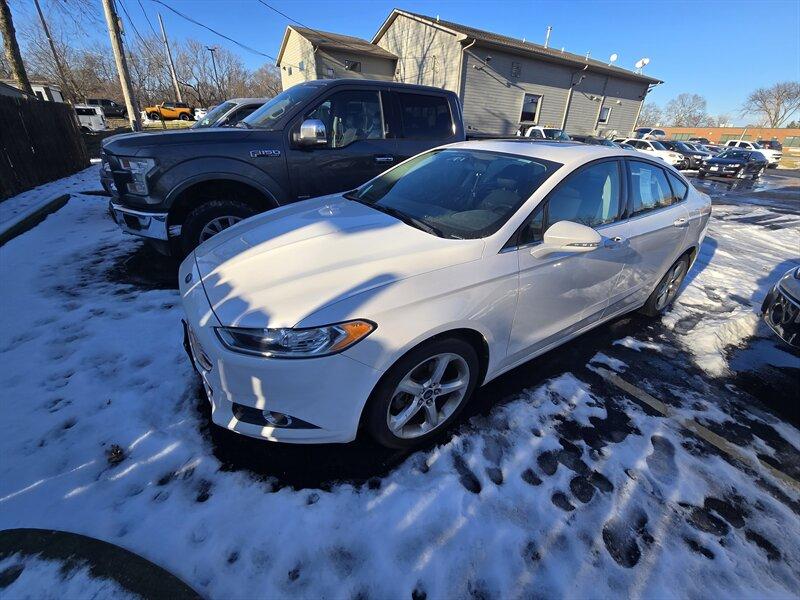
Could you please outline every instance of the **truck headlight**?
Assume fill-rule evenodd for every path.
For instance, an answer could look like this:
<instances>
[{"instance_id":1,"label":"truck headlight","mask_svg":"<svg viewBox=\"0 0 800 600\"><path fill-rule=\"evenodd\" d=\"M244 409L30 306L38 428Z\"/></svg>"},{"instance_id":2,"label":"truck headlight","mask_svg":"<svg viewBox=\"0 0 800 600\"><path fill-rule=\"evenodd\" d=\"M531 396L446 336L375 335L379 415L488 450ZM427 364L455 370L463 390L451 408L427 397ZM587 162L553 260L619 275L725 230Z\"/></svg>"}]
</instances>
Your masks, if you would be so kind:
<instances>
[{"instance_id":1,"label":"truck headlight","mask_svg":"<svg viewBox=\"0 0 800 600\"><path fill-rule=\"evenodd\" d=\"M148 195L147 175L155 168L155 160L151 158L138 158L120 157L120 164L121 168L131 173L131 181L126 184L126 188L129 193L139 195Z\"/></svg>"},{"instance_id":2,"label":"truck headlight","mask_svg":"<svg viewBox=\"0 0 800 600\"><path fill-rule=\"evenodd\" d=\"M225 347L235 352L270 358L311 358L331 355L343 351L366 337L376 328L375 324L361 319L320 327L299 329L287 328L263 329L251 328L221 327L215 328L216 334Z\"/></svg>"}]
</instances>

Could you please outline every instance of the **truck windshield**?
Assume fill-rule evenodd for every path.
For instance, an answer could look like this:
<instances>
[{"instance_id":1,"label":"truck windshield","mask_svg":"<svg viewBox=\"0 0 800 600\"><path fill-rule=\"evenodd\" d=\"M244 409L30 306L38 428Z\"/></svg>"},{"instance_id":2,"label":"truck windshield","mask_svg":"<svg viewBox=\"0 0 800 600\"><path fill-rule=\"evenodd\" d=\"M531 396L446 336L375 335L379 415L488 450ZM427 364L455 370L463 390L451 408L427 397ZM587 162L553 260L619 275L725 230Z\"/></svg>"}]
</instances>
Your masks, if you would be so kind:
<instances>
[{"instance_id":1,"label":"truck windshield","mask_svg":"<svg viewBox=\"0 0 800 600\"><path fill-rule=\"evenodd\" d=\"M219 105L208 113L202 120L196 122L191 128L206 128L211 126L222 116L229 110L235 106L235 103L231 102L224 102Z\"/></svg>"},{"instance_id":2,"label":"truck windshield","mask_svg":"<svg viewBox=\"0 0 800 600\"><path fill-rule=\"evenodd\" d=\"M305 102L320 91L320 87L312 85L297 85L276 96L267 102L260 108L241 121L252 128L267 129L271 129L278 120L298 105Z\"/></svg>"},{"instance_id":3,"label":"truck windshield","mask_svg":"<svg viewBox=\"0 0 800 600\"><path fill-rule=\"evenodd\" d=\"M344 196L389 214L410 225L442 237L457 239L472 239L485 237L496 232L522 205L547 178L562 165L542 159L478 150L446 149L424 153L387 172Z\"/></svg>"}]
</instances>

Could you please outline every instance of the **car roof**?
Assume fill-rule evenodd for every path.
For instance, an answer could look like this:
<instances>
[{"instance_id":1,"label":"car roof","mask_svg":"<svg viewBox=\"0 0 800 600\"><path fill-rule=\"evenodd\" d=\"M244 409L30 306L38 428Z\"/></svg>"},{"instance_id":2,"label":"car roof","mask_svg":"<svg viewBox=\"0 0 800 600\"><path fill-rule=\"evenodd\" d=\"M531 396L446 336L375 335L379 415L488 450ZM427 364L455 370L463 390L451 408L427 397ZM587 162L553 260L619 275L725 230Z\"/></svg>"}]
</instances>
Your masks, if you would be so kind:
<instances>
[{"instance_id":1,"label":"car roof","mask_svg":"<svg viewBox=\"0 0 800 600\"><path fill-rule=\"evenodd\" d=\"M334 79L314 80L301 83L296 85L323 87L346 86L360 87L367 86L377 86L401 90L434 92L440 94L455 95L455 92L438 87L429 86L382 80L347 78Z\"/></svg>"},{"instance_id":2,"label":"car roof","mask_svg":"<svg viewBox=\"0 0 800 600\"><path fill-rule=\"evenodd\" d=\"M617 156L621 157L642 156L638 153L623 149L600 145L589 145L578 142L547 140L534 140L530 138L518 138L520 139L480 140L453 143L443 148L449 148L481 150L516 155L522 157L538 158L557 162L565 165L572 164L578 164L600 158Z\"/></svg>"},{"instance_id":3,"label":"car roof","mask_svg":"<svg viewBox=\"0 0 800 600\"><path fill-rule=\"evenodd\" d=\"M271 98L249 97L242 97L240 98L233 98L223 101L226 102L230 102L238 104L251 103L255 103L259 102L263 104L267 102Z\"/></svg>"}]
</instances>

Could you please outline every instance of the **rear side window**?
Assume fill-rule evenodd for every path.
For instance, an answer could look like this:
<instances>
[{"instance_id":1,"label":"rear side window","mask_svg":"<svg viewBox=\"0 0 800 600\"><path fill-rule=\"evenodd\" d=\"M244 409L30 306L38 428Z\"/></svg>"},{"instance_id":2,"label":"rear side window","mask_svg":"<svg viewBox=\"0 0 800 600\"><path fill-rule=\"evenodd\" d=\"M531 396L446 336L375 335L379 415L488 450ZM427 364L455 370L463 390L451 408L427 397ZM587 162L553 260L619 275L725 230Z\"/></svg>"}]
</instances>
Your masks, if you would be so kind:
<instances>
[{"instance_id":1,"label":"rear side window","mask_svg":"<svg viewBox=\"0 0 800 600\"><path fill-rule=\"evenodd\" d=\"M444 139L453 136L453 123L448 101L444 96L423 95L406 93L398 93L404 137L412 139Z\"/></svg>"},{"instance_id":2,"label":"rear side window","mask_svg":"<svg viewBox=\"0 0 800 600\"><path fill-rule=\"evenodd\" d=\"M678 177L669 171L668 174L669 180L676 199L678 201L684 200L688 192L688 186Z\"/></svg>"},{"instance_id":3,"label":"rear side window","mask_svg":"<svg viewBox=\"0 0 800 600\"><path fill-rule=\"evenodd\" d=\"M96 112L94 108L76 108L76 113L80 116L96 116Z\"/></svg>"},{"instance_id":4,"label":"rear side window","mask_svg":"<svg viewBox=\"0 0 800 600\"><path fill-rule=\"evenodd\" d=\"M632 214L634 215L668 206L673 202L673 195L664 170L657 166L647 163L636 161L629 161L631 181Z\"/></svg>"}]
</instances>

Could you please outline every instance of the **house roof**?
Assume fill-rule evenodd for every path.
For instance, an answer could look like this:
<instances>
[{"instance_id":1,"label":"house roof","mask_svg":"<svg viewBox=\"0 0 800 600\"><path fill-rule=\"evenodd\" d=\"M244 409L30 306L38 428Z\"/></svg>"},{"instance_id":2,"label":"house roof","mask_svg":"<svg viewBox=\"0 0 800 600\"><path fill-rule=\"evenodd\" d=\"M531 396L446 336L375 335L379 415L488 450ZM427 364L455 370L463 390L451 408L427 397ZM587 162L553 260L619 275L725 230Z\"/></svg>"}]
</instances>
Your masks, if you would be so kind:
<instances>
[{"instance_id":1,"label":"house roof","mask_svg":"<svg viewBox=\"0 0 800 600\"><path fill-rule=\"evenodd\" d=\"M286 30L276 62L280 64L289 37L289 33L292 29L316 47L330 50L349 51L358 54L380 58L396 60L397 56L375 44L361 38L307 28L293 25L289 25Z\"/></svg>"},{"instance_id":2,"label":"house roof","mask_svg":"<svg viewBox=\"0 0 800 600\"><path fill-rule=\"evenodd\" d=\"M526 41L439 19L420 14L398 9L394 9L373 38L371 43L376 44L396 18L400 15L424 21L431 25L461 36L465 39L470 38L483 45L489 45L517 52L522 52L544 60L569 64L582 67L589 65L589 70L618 76L622 78L639 81L650 84L664 83L662 81L593 59Z\"/></svg>"}]
</instances>

